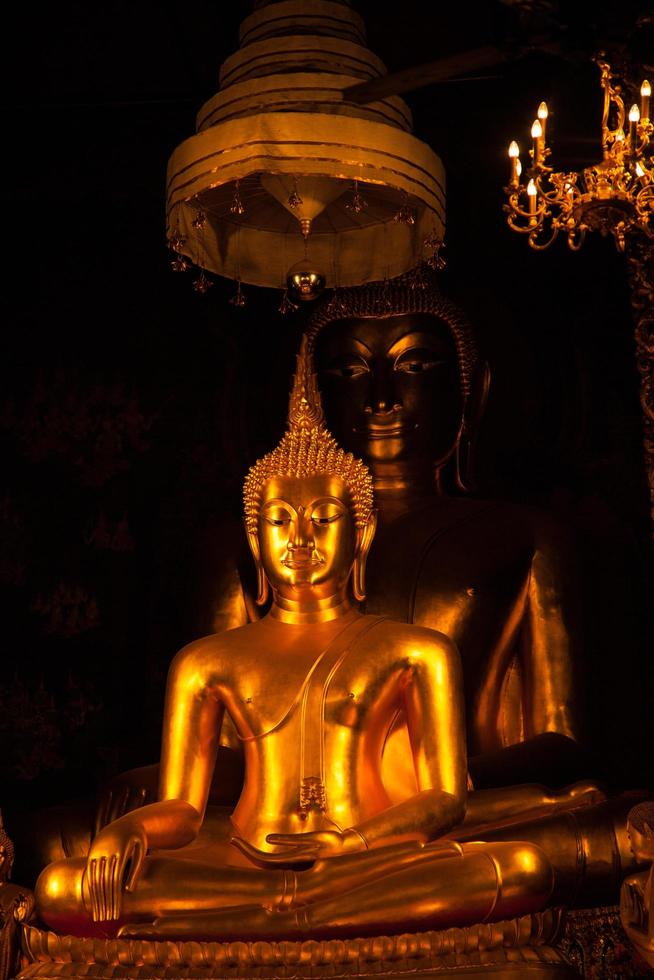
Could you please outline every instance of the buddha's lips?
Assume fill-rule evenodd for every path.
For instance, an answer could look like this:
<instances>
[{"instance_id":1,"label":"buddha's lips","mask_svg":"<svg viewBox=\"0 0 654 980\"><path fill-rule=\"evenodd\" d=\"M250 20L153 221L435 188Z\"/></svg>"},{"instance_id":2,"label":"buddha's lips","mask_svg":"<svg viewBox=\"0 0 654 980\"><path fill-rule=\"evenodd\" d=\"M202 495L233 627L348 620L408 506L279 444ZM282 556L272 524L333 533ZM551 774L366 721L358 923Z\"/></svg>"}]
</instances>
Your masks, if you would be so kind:
<instances>
[{"instance_id":1,"label":"buddha's lips","mask_svg":"<svg viewBox=\"0 0 654 980\"><path fill-rule=\"evenodd\" d=\"M303 559L287 558L282 560L282 564L286 567L292 569L302 569L316 567L325 563L321 558L310 559Z\"/></svg>"},{"instance_id":2,"label":"buddha's lips","mask_svg":"<svg viewBox=\"0 0 654 980\"><path fill-rule=\"evenodd\" d=\"M372 439L380 439L397 438L411 431L406 425L398 424L385 426L381 425L373 425L353 429L357 434L365 436Z\"/></svg>"}]
</instances>

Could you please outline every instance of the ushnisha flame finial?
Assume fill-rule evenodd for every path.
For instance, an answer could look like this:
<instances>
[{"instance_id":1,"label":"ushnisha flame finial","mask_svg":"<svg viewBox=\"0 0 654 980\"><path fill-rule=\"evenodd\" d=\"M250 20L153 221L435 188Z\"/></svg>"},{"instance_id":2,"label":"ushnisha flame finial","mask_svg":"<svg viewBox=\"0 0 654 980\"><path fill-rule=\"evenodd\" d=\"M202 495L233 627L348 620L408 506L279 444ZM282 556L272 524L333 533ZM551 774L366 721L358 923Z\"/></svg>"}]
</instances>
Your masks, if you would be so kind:
<instances>
[{"instance_id":1,"label":"ushnisha flame finial","mask_svg":"<svg viewBox=\"0 0 654 980\"><path fill-rule=\"evenodd\" d=\"M360 528L368 524L373 506L373 487L371 474L363 462L341 448L325 426L323 410L315 372L313 358L308 339L304 336L299 353L289 403L287 430L279 445L250 468L244 483L244 506L246 529L252 532L257 531L262 489L267 480L275 476L303 478L319 475L333 475L342 479L351 495L355 524Z\"/></svg>"},{"instance_id":2,"label":"ushnisha flame finial","mask_svg":"<svg viewBox=\"0 0 654 980\"><path fill-rule=\"evenodd\" d=\"M306 429L324 427L324 416L320 393L318 389L316 376L307 338L303 336L300 351L296 359L296 370L293 381L293 386L290 396L288 418L288 429Z\"/></svg>"}]
</instances>

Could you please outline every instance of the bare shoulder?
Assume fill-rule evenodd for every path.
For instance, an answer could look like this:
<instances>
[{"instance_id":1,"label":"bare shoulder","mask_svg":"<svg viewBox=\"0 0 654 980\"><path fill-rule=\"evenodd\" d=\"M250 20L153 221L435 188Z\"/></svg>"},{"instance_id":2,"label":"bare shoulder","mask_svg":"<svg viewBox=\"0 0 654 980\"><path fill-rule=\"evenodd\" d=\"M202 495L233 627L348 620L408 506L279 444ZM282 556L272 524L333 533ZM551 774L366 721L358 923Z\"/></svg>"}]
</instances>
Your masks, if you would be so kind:
<instances>
[{"instance_id":1,"label":"bare shoulder","mask_svg":"<svg viewBox=\"0 0 654 980\"><path fill-rule=\"evenodd\" d=\"M495 501L490 504L488 514L501 533L505 533L506 529L513 528L515 533L519 532L523 539L531 542L535 549L546 549L553 553L571 550L574 540L571 529L560 518L541 508L526 504L502 501Z\"/></svg>"},{"instance_id":2,"label":"bare shoulder","mask_svg":"<svg viewBox=\"0 0 654 980\"><path fill-rule=\"evenodd\" d=\"M199 677L204 677L210 674L214 675L229 664L233 664L237 660L239 651L247 644L246 632L250 631L256 624L248 625L203 637L192 642L180 649L172 661L170 671L176 674L197 672Z\"/></svg>"},{"instance_id":3,"label":"bare shoulder","mask_svg":"<svg viewBox=\"0 0 654 980\"><path fill-rule=\"evenodd\" d=\"M468 528L477 537L481 534L501 537L527 546L531 544L538 546L545 544L555 548L567 546L573 537L571 530L561 518L542 508L528 504L498 499L466 498L458 498L449 502L453 515L463 534L467 534Z\"/></svg>"},{"instance_id":4,"label":"bare shoulder","mask_svg":"<svg viewBox=\"0 0 654 980\"><path fill-rule=\"evenodd\" d=\"M383 643L386 648L407 658L413 662L423 661L434 662L442 662L447 659L458 663L459 656L458 649L452 640L443 633L429 628L392 620L383 620L374 632L383 637Z\"/></svg>"},{"instance_id":5,"label":"bare shoulder","mask_svg":"<svg viewBox=\"0 0 654 980\"><path fill-rule=\"evenodd\" d=\"M191 642L180 649L175 656L172 663L176 665L195 663L222 650L224 645L222 642L222 634L211 634Z\"/></svg>"}]
</instances>

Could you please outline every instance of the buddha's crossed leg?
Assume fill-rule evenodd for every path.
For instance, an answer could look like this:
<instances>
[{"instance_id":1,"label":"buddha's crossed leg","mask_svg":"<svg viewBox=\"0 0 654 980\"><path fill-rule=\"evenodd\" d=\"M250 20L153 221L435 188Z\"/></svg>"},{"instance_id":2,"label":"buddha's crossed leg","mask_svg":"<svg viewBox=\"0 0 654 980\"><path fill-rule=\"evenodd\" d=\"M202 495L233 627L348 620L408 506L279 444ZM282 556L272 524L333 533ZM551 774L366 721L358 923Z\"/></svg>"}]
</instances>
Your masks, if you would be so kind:
<instances>
[{"instance_id":1,"label":"buddha's crossed leg","mask_svg":"<svg viewBox=\"0 0 654 980\"><path fill-rule=\"evenodd\" d=\"M154 922L140 924L133 919L144 915L143 900L137 910L127 902L124 918L132 921L121 928L120 935L146 938L265 939L364 935L381 932L444 928L514 917L544 908L553 888L553 870L543 851L528 842L453 845L436 843L427 845L409 844L318 861L312 868L295 873L293 885L289 873L244 868L238 886L235 877L223 877L230 869L212 869L210 874L185 880L186 908L163 907Z\"/></svg>"}]
</instances>

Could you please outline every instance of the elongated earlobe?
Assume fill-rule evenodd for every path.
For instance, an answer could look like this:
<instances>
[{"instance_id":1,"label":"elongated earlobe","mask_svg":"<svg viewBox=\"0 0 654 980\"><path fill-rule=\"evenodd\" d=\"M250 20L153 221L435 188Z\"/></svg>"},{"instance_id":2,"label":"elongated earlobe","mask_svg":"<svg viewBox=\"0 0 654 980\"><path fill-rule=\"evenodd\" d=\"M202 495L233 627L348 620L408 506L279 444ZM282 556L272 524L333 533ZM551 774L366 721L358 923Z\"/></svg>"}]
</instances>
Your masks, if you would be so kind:
<instances>
[{"instance_id":1,"label":"elongated earlobe","mask_svg":"<svg viewBox=\"0 0 654 980\"><path fill-rule=\"evenodd\" d=\"M484 414L489 391L491 378L489 365L483 361L477 369L472 384L471 391L465 406L460 435L455 452L455 467L456 481L459 488L464 491L471 492L475 490L474 458L478 429Z\"/></svg>"},{"instance_id":2,"label":"elongated earlobe","mask_svg":"<svg viewBox=\"0 0 654 980\"><path fill-rule=\"evenodd\" d=\"M267 603L269 595L269 584L260 561L256 563L257 581L257 591L256 604L261 607Z\"/></svg>"},{"instance_id":3,"label":"elongated earlobe","mask_svg":"<svg viewBox=\"0 0 654 980\"><path fill-rule=\"evenodd\" d=\"M468 435L464 426L462 426L462 430L455 451L455 472L456 484L459 489L465 492L473 492L475 488L474 471L474 459L473 442Z\"/></svg>"},{"instance_id":4,"label":"elongated earlobe","mask_svg":"<svg viewBox=\"0 0 654 980\"><path fill-rule=\"evenodd\" d=\"M372 511L366 525L358 530L358 538L357 549L352 572L352 592L356 601L362 602L366 599L365 576L367 559L377 526L377 511Z\"/></svg>"},{"instance_id":5,"label":"elongated earlobe","mask_svg":"<svg viewBox=\"0 0 654 980\"><path fill-rule=\"evenodd\" d=\"M257 592L256 603L259 607L265 605L268 600L269 594L269 585L262 565L261 558L258 534L246 528L246 533L249 546L255 563L257 578Z\"/></svg>"}]
</instances>

